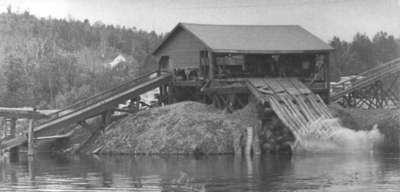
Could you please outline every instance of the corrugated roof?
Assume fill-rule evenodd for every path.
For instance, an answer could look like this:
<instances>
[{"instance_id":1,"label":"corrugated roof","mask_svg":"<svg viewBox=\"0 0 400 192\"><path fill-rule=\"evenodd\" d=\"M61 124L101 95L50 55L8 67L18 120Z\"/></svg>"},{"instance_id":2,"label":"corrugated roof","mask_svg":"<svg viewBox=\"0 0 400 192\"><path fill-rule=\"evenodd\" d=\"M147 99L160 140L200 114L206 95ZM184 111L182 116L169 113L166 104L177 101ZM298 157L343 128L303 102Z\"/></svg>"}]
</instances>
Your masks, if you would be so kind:
<instances>
[{"instance_id":1,"label":"corrugated roof","mask_svg":"<svg viewBox=\"0 0 400 192\"><path fill-rule=\"evenodd\" d=\"M313 51L324 51L333 50L333 48L323 41L303 28L297 25L217 25L201 24L181 23L170 33L174 33L177 28L181 27L194 35L207 46L215 52L230 52L253 53L291 53ZM168 38L155 50L155 54L168 39Z\"/></svg>"}]
</instances>

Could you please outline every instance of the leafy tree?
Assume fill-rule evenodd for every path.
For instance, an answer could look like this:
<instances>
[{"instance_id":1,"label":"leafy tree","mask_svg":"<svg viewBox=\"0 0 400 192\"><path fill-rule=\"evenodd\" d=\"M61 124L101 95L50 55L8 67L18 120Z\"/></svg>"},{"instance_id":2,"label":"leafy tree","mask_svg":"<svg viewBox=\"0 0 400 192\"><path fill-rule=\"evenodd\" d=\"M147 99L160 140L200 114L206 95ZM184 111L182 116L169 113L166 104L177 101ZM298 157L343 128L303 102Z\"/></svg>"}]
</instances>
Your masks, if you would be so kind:
<instances>
[{"instance_id":1,"label":"leafy tree","mask_svg":"<svg viewBox=\"0 0 400 192\"><path fill-rule=\"evenodd\" d=\"M6 92L2 100L2 104L6 106L19 106L24 104L24 97L23 93L25 92L28 87L28 85L26 79L27 75L23 63L23 59L12 54L8 55L5 60L5 64L3 69L6 82Z\"/></svg>"},{"instance_id":2,"label":"leafy tree","mask_svg":"<svg viewBox=\"0 0 400 192\"><path fill-rule=\"evenodd\" d=\"M351 69L351 72L355 73L359 73L368 69L376 66L377 62L375 57L374 48L373 44L369 38L366 34L357 33L354 37L350 47L351 51L355 54L356 59L355 63Z\"/></svg>"},{"instance_id":3,"label":"leafy tree","mask_svg":"<svg viewBox=\"0 0 400 192\"><path fill-rule=\"evenodd\" d=\"M332 41L331 39L330 45L336 50L333 53L333 60L330 71L331 71L331 80L338 80L340 76L348 75L352 74L353 70L353 64L356 63L356 59L354 54L351 50L350 48L350 44L345 41L340 40L338 37L334 37Z\"/></svg>"},{"instance_id":4,"label":"leafy tree","mask_svg":"<svg viewBox=\"0 0 400 192\"><path fill-rule=\"evenodd\" d=\"M374 50L377 62L379 63L383 63L388 61L394 59L399 56L399 50L398 45L394 37L395 36L393 36L381 31L376 34L373 38Z\"/></svg>"},{"instance_id":5,"label":"leafy tree","mask_svg":"<svg viewBox=\"0 0 400 192\"><path fill-rule=\"evenodd\" d=\"M129 28L104 24L96 21L92 26L88 20L82 21L71 19L36 18L27 11L22 14L13 13L10 6L8 12L0 14L0 20L3 21L0 32L0 69L1 79L0 103L9 106L38 106L51 108L65 106L89 94L93 94L116 85L123 80L140 75L142 66L156 70L156 60L151 56L151 52L160 41L162 37L153 32L139 31L134 28ZM115 70L104 67L119 54L123 54L127 61L120 64Z\"/></svg>"}]
</instances>

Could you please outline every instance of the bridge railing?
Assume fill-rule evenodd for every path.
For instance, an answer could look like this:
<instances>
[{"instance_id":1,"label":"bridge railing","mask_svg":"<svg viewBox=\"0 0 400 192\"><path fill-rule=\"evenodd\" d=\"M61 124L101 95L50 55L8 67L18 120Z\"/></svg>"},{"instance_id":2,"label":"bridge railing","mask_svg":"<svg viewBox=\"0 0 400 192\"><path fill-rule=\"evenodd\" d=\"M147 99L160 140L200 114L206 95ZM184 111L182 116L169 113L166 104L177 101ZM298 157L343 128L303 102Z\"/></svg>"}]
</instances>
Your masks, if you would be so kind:
<instances>
[{"instance_id":1,"label":"bridge railing","mask_svg":"<svg viewBox=\"0 0 400 192\"><path fill-rule=\"evenodd\" d=\"M134 86L136 86L149 80L155 78L159 77L164 74L162 74L158 72L151 72L134 79L128 80L117 86L99 93L90 97L84 99L67 106L56 112L49 114L50 118L50 120L71 114L75 111L82 109L99 102L111 96L121 93Z\"/></svg>"}]
</instances>

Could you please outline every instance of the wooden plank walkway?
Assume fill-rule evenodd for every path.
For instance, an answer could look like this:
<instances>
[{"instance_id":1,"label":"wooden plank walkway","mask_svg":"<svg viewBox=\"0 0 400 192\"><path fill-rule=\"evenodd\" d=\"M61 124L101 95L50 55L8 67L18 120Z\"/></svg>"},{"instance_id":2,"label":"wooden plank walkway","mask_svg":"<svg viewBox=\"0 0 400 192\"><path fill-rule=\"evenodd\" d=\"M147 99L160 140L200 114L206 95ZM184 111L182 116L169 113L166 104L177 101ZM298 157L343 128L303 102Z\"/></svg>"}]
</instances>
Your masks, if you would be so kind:
<instances>
[{"instance_id":1,"label":"wooden plank walkway","mask_svg":"<svg viewBox=\"0 0 400 192\"><path fill-rule=\"evenodd\" d=\"M276 114L288 128L292 131L300 145L306 146L309 139L329 139L335 131L335 127L340 127L339 122L333 122L334 124L327 125L321 122L321 120L334 118L333 117L328 108L319 96L320 95L313 94L311 90L296 78L265 78L255 79L253 78L248 80L247 86L260 102L268 102ZM267 93L261 89L267 89L272 92ZM260 82L265 82L262 86ZM320 123L317 126L316 123Z\"/></svg>"},{"instance_id":2,"label":"wooden plank walkway","mask_svg":"<svg viewBox=\"0 0 400 192\"><path fill-rule=\"evenodd\" d=\"M40 111L36 111L32 108L14 108L0 107L0 117L15 118L37 119L47 118L48 116L47 114Z\"/></svg>"}]
</instances>

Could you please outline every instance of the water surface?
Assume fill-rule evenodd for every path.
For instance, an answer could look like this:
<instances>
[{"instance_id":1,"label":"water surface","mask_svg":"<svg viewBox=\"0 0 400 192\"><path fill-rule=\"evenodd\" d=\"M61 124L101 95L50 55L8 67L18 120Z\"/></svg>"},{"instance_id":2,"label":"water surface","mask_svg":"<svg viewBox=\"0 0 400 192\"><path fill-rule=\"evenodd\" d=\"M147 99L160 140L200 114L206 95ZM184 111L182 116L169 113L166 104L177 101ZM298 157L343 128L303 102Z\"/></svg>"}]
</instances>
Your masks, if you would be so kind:
<instances>
[{"instance_id":1,"label":"water surface","mask_svg":"<svg viewBox=\"0 0 400 192\"><path fill-rule=\"evenodd\" d=\"M230 156L207 156L199 158L184 156L79 156L60 156L45 154L39 154L30 160L21 153L18 160L4 157L0 161L0 191L136 191L140 192L159 191L308 191L400 191L400 155L379 155L375 154L357 155L319 155L290 157L286 156L264 156L257 158L249 159Z\"/></svg>"}]
</instances>

